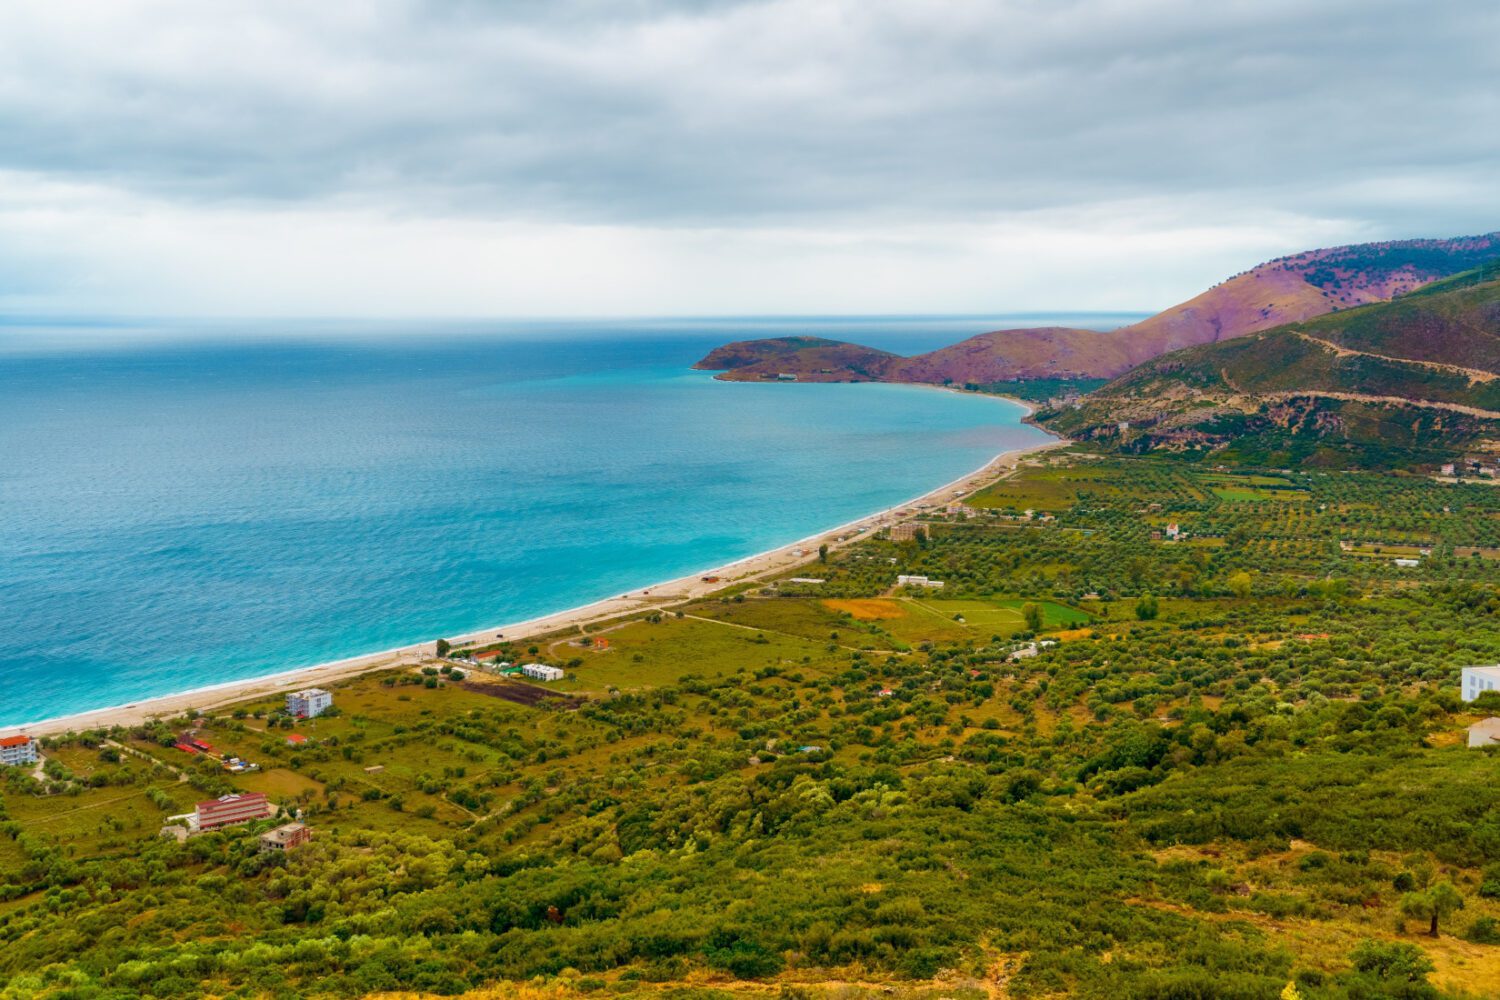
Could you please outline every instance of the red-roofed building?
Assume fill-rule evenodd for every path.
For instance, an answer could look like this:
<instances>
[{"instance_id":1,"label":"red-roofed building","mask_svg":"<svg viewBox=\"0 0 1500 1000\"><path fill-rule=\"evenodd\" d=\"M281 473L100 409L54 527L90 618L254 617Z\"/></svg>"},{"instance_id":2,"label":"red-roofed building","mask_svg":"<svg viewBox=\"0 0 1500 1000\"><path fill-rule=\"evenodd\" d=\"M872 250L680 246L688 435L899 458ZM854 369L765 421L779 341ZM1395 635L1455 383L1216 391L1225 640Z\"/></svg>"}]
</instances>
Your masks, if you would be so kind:
<instances>
[{"instance_id":1,"label":"red-roofed building","mask_svg":"<svg viewBox=\"0 0 1500 1000\"><path fill-rule=\"evenodd\" d=\"M291 733L286 736L286 743L294 747L299 747L304 745L308 742L308 738L304 735L296 733Z\"/></svg>"},{"instance_id":2,"label":"red-roofed building","mask_svg":"<svg viewBox=\"0 0 1500 1000\"><path fill-rule=\"evenodd\" d=\"M0 738L0 765L9 766L15 766L35 763L37 759L37 742L31 737L23 734Z\"/></svg>"},{"instance_id":3,"label":"red-roofed building","mask_svg":"<svg viewBox=\"0 0 1500 1000\"><path fill-rule=\"evenodd\" d=\"M197 803L196 810L197 828L202 832L221 828L226 826L270 817L274 810L263 793L239 793Z\"/></svg>"}]
</instances>

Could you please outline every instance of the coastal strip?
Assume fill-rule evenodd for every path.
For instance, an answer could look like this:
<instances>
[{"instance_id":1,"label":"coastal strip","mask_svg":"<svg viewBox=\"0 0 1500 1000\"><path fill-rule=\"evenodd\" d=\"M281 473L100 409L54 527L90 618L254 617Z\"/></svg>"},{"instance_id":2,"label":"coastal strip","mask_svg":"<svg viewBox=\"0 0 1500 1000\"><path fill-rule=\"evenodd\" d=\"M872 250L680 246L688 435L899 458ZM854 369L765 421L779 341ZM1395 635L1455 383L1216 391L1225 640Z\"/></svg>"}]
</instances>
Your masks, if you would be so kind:
<instances>
[{"instance_id":1,"label":"coastal strip","mask_svg":"<svg viewBox=\"0 0 1500 1000\"><path fill-rule=\"evenodd\" d=\"M756 582L817 560L819 546L827 544L831 551L870 537L877 531L910 518L918 505L948 505L1008 474L1026 457L1072 444L1065 438L1001 453L976 470L920 496L764 552L588 604L515 623L499 625L445 638L455 645L506 640L524 640L636 614L663 610L738 585ZM29 723L0 726L0 736L22 733L38 736L133 725L156 718L170 718L191 710L201 711L310 686L324 685L376 670L416 666L435 657L435 640L242 680L234 680L118 706L96 709Z\"/></svg>"}]
</instances>

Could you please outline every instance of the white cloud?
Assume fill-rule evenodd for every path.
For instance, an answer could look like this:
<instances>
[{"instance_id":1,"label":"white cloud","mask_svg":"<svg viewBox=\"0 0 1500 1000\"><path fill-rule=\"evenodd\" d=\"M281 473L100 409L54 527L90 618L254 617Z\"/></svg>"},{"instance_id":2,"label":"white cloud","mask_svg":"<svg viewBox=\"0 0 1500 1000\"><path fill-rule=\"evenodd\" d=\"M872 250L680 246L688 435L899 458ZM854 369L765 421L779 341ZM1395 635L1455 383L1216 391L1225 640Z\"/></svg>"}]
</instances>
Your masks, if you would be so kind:
<instances>
[{"instance_id":1,"label":"white cloud","mask_svg":"<svg viewBox=\"0 0 1500 1000\"><path fill-rule=\"evenodd\" d=\"M759 3L571 0L550 4L388 0L358 4L166 0L12 5L0 43L0 306L81 312L342 314L653 313L1158 308L1265 257L1330 241L1482 231L1500 226L1497 131L1500 9L1491 4L1337 0L1323 4L1094 0L779 0Z\"/></svg>"}]
</instances>

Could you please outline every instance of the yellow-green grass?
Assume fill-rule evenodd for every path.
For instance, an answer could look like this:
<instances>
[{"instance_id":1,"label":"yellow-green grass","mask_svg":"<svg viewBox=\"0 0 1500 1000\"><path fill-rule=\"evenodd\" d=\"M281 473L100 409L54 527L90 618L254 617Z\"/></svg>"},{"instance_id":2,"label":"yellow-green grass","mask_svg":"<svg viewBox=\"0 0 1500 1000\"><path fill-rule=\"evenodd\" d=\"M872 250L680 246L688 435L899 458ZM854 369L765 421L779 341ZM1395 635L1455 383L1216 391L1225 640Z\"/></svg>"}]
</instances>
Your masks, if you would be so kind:
<instances>
[{"instance_id":1,"label":"yellow-green grass","mask_svg":"<svg viewBox=\"0 0 1500 1000\"><path fill-rule=\"evenodd\" d=\"M1252 487L1292 488L1293 483L1283 477L1251 474L1209 474L1202 476L1203 481L1214 486L1233 485Z\"/></svg>"},{"instance_id":2,"label":"yellow-green grass","mask_svg":"<svg viewBox=\"0 0 1500 1000\"><path fill-rule=\"evenodd\" d=\"M1311 494L1302 491L1290 490L1264 490L1240 487L1214 487L1212 491L1219 499L1230 502L1293 501L1308 500Z\"/></svg>"},{"instance_id":3,"label":"yellow-green grass","mask_svg":"<svg viewBox=\"0 0 1500 1000\"><path fill-rule=\"evenodd\" d=\"M161 782L154 785L110 786L86 789L77 794L38 796L10 793L5 796L6 811L30 833L73 846L80 853L95 853L156 835L168 813L151 802L147 795L148 787L157 787L172 796L175 805L185 798L171 783Z\"/></svg>"},{"instance_id":4,"label":"yellow-green grass","mask_svg":"<svg viewBox=\"0 0 1500 1000\"><path fill-rule=\"evenodd\" d=\"M820 601L814 598L775 598L771 599L749 599L742 602L704 602L689 608L690 613L722 621L804 638L825 644L835 632L839 633L841 642L848 644L862 644L867 637L873 645L889 645L879 641L882 637L862 630L851 631L851 622L837 601ZM856 613L853 618L861 620Z\"/></svg>"},{"instance_id":5,"label":"yellow-green grass","mask_svg":"<svg viewBox=\"0 0 1500 1000\"><path fill-rule=\"evenodd\" d=\"M668 617L657 623L641 621L610 632L611 649L608 653L585 658L584 664L569 670L574 676L546 686L559 691L600 691L608 688L639 689L674 684L684 675L717 676L743 669L756 670L771 666L800 665L804 658L827 659L827 639L822 642L728 622L691 617Z\"/></svg>"},{"instance_id":6,"label":"yellow-green grass","mask_svg":"<svg viewBox=\"0 0 1500 1000\"><path fill-rule=\"evenodd\" d=\"M881 630L906 644L955 641L971 638L974 634L968 627L955 622L951 617L912 599L898 599L892 603L897 603L903 613L899 616L880 619L877 623Z\"/></svg>"},{"instance_id":7,"label":"yellow-green grass","mask_svg":"<svg viewBox=\"0 0 1500 1000\"><path fill-rule=\"evenodd\" d=\"M1415 558L1421 557L1422 553L1421 549L1428 546L1373 543L1353 543L1348 549L1344 550L1345 554L1363 557L1388 558L1406 557Z\"/></svg>"},{"instance_id":8,"label":"yellow-green grass","mask_svg":"<svg viewBox=\"0 0 1500 1000\"><path fill-rule=\"evenodd\" d=\"M1120 476L1117 468L1098 465L1084 464L1067 467L1035 468L1024 467L1014 475L985 487L966 499L966 504L981 508L1011 508L1054 512L1071 508L1082 495L1110 497L1126 497L1142 494L1141 484ZM1192 476L1176 472L1161 472L1190 499L1201 499L1203 494Z\"/></svg>"},{"instance_id":9,"label":"yellow-green grass","mask_svg":"<svg viewBox=\"0 0 1500 1000\"><path fill-rule=\"evenodd\" d=\"M1028 603L1036 603L1042 611L1043 629L1067 627L1085 624L1091 621L1091 617L1083 611L1047 600L1028 601L1023 599L961 600L940 600L914 600L916 604L958 623L957 618L962 617L962 624L979 633L995 632L1006 635L1025 630L1024 606Z\"/></svg>"}]
</instances>

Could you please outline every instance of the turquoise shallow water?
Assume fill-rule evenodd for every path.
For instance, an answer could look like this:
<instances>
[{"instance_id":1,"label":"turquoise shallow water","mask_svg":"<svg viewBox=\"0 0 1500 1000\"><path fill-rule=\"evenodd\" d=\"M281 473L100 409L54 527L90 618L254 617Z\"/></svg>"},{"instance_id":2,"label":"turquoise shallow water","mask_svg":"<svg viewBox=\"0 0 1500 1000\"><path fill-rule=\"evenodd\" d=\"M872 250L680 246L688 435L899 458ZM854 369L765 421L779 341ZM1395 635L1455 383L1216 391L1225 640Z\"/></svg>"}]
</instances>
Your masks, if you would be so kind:
<instances>
[{"instance_id":1,"label":"turquoise shallow water","mask_svg":"<svg viewBox=\"0 0 1500 1000\"><path fill-rule=\"evenodd\" d=\"M709 348L723 340L808 330L808 322L766 320L689 323L523 324L376 331L313 327L296 339L251 328L216 328L214 341L141 338L135 330L41 340L33 331L0 339L0 724L14 724L292 668L544 614L754 553L888 506L962 475L998 452L1043 440L1010 402L894 385L731 385L687 369ZM820 322L811 332L852 337L898 350L919 350L993 327L995 320L942 320Z\"/></svg>"}]
</instances>

